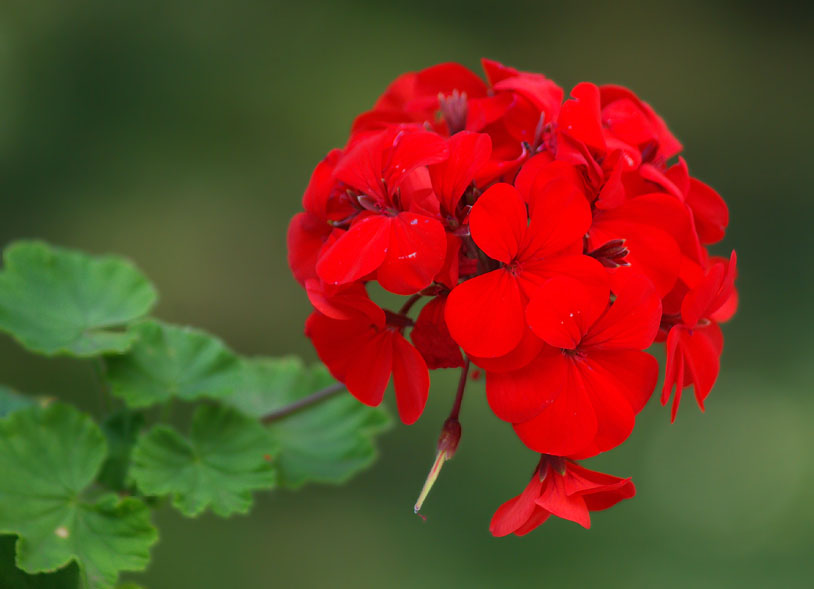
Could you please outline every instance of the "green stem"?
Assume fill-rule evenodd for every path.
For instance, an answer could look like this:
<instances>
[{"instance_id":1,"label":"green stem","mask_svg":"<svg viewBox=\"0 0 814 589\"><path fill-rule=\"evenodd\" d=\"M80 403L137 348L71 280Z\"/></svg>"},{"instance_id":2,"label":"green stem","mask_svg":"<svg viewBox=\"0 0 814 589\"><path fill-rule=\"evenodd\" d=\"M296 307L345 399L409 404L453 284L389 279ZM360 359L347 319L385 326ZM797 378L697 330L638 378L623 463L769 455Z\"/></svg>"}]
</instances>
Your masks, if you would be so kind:
<instances>
[{"instance_id":1,"label":"green stem","mask_svg":"<svg viewBox=\"0 0 814 589\"><path fill-rule=\"evenodd\" d=\"M108 387L106 383L106 367L102 358L97 356L93 361L93 368L94 378L96 381L99 394L99 404L100 410L105 416L109 413L111 409Z\"/></svg>"},{"instance_id":2,"label":"green stem","mask_svg":"<svg viewBox=\"0 0 814 589\"><path fill-rule=\"evenodd\" d=\"M345 389L344 383L335 383L297 401L269 413L261 418L261 422L267 424L279 420L303 409L309 407L329 398Z\"/></svg>"}]
</instances>

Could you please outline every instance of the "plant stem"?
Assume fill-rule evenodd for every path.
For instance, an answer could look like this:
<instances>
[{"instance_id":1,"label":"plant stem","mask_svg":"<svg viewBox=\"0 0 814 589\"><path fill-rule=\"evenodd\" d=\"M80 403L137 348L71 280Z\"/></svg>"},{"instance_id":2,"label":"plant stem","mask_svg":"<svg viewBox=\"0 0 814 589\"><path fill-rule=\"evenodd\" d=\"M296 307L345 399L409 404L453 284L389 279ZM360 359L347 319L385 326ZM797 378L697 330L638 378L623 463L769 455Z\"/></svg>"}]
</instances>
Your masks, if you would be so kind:
<instances>
[{"instance_id":1,"label":"plant stem","mask_svg":"<svg viewBox=\"0 0 814 589\"><path fill-rule=\"evenodd\" d=\"M461 435L461 426L458 419L466 384L470 365L469 357L465 357L453 406L448 417L443 424L442 431L438 441L435 459L417 500L414 506L414 513L426 520L420 511L429 493L439 476L444 463L452 458L457 450Z\"/></svg>"},{"instance_id":2,"label":"plant stem","mask_svg":"<svg viewBox=\"0 0 814 589\"><path fill-rule=\"evenodd\" d=\"M459 415L466 384L470 366L470 361L468 357L465 357L464 364L462 368L455 400L449 415L448 419L457 420Z\"/></svg>"},{"instance_id":3,"label":"plant stem","mask_svg":"<svg viewBox=\"0 0 814 589\"><path fill-rule=\"evenodd\" d=\"M105 378L106 372L106 367L103 360L98 357L92 361L94 377L96 381L99 393L99 403L100 409L104 415L108 414L110 411L110 399L108 395L108 389Z\"/></svg>"},{"instance_id":4,"label":"plant stem","mask_svg":"<svg viewBox=\"0 0 814 589\"><path fill-rule=\"evenodd\" d=\"M414 294L406 301L399 311L398 314L402 315L406 315L412 307L422 296L421 294Z\"/></svg>"},{"instance_id":5,"label":"plant stem","mask_svg":"<svg viewBox=\"0 0 814 589\"><path fill-rule=\"evenodd\" d=\"M270 423L288 416L293 413L320 402L344 390L346 386L342 383L335 383L327 387L299 400L267 414L260 419L262 423Z\"/></svg>"}]
</instances>

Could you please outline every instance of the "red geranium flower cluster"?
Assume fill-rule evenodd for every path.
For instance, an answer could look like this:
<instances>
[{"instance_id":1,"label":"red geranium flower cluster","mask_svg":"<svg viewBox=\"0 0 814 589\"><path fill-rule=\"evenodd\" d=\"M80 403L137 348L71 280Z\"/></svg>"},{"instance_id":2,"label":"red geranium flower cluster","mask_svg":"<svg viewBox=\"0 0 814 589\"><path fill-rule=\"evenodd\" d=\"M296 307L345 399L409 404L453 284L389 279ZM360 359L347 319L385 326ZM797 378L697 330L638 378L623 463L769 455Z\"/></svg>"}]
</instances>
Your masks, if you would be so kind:
<instances>
[{"instance_id":1,"label":"red geranium flower cluster","mask_svg":"<svg viewBox=\"0 0 814 589\"><path fill-rule=\"evenodd\" d=\"M706 247L721 240L728 223L727 205L713 189L690 175L678 141L651 107L626 88L579 83L568 96L548 78L483 60L487 82L458 64L443 64L396 78L372 109L356 118L347 146L333 151L317 166L288 232L289 262L315 309L305 330L331 373L363 404L378 405L392 376L400 419L409 425L420 417L428 397L430 369L462 367L461 387L439 447L439 461L448 460L457 446L459 409L470 361L486 373L486 399L497 417L509 423L525 445L542 456L527 490L498 509L491 524L494 535L525 534L553 514L589 526L588 512L606 508L636 492L630 481L587 470L573 462L615 448L629 437L637 415L653 393L660 372L657 360L645 351L655 342L667 343L663 405L674 391L673 420L684 388L692 386L701 408L717 377L723 341L719 324L731 318L737 305L735 253L728 260L711 256ZM384 309L370 299L371 284L408 299L399 310ZM410 312L424 302L416 317Z\"/></svg>"}]
</instances>

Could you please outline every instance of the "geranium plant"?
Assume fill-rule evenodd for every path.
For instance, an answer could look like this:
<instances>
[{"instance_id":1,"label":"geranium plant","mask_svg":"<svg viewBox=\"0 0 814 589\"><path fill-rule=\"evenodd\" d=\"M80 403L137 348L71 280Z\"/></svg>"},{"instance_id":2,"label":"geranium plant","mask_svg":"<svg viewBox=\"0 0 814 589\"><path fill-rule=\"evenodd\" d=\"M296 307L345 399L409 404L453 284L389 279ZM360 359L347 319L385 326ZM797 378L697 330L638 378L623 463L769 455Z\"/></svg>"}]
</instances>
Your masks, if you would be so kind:
<instances>
[{"instance_id":1,"label":"geranium plant","mask_svg":"<svg viewBox=\"0 0 814 589\"><path fill-rule=\"evenodd\" d=\"M462 432L459 414L468 384L477 373L485 374L485 394L492 411L538 456L525 490L496 509L489 528L495 536L527 534L553 515L590 527L590 514L636 494L631 480L589 470L580 462L624 443L663 372L662 405L671 401L674 421L683 390L691 386L701 409L717 377L723 342L720 326L737 308L735 252L725 259L711 255L707 247L723 239L729 211L717 192L690 174L679 142L649 105L625 88L581 83L566 94L548 78L484 60L486 82L459 64L443 64L397 78L369 111L356 118L346 145L329 153L316 167L288 232L289 264L314 308L304 327L324 365L307 367L295 358L243 358L211 334L149 318L157 291L129 261L114 257L94 257L36 242L19 242L6 247L0 281L0 328L34 354L75 356L96 368L106 411L96 419L52 397L35 397L0 388L0 586L114 587L122 571L143 570L157 536L149 511L164 500L190 518L209 510L222 517L250 511L253 493L281 486L296 489L309 482L340 483L371 463L375 455L373 437L391 424L380 406L392 379L399 419L408 426L420 418L430 393L430 370L460 369L458 392L441 431L436 459L414 509L418 513L444 462L455 454ZM194 404L187 429L179 430L167 420L171 406ZM381 290L406 298L394 309L383 307ZM665 343L664 369L648 350L656 343Z\"/></svg>"}]
</instances>

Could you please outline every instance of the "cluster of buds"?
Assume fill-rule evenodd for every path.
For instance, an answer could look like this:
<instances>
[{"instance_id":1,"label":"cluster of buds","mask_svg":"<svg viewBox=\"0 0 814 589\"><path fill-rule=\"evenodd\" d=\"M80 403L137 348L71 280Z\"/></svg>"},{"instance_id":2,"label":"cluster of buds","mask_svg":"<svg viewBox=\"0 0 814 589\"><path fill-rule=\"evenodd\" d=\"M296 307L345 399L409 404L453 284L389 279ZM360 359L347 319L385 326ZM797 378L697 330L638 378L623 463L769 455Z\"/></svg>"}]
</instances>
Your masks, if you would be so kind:
<instances>
[{"instance_id":1,"label":"cluster of buds","mask_svg":"<svg viewBox=\"0 0 814 589\"><path fill-rule=\"evenodd\" d=\"M527 533L553 514L589 526L588 511L606 508L636 492L630 481L587 470L575 462L612 449L628 439L637 415L654 392L660 371L658 361L646 351L655 341L667 344L662 404L673 395L673 420L684 388L692 386L701 408L717 377L723 340L719 325L736 312L736 257L714 258L706 247L723 239L728 222L728 208L716 191L690 175L678 141L650 106L625 87L579 83L565 99L563 90L548 78L484 60L486 82L459 64L447 63L398 77L370 110L356 118L346 147L331 151L316 168L288 232L289 264L315 310L306 323L306 333L329 370L361 403L378 406L392 377L399 416L408 425L423 413L430 389L430 369L461 368L463 374L448 428L444 428L434 471L456 450L460 433L458 413L471 362L485 374L487 400L496 417L510 424L525 445L542 456L525 491L499 508L490 527L495 535ZM370 284L407 298L399 310L384 309L371 299Z\"/></svg>"}]
</instances>

